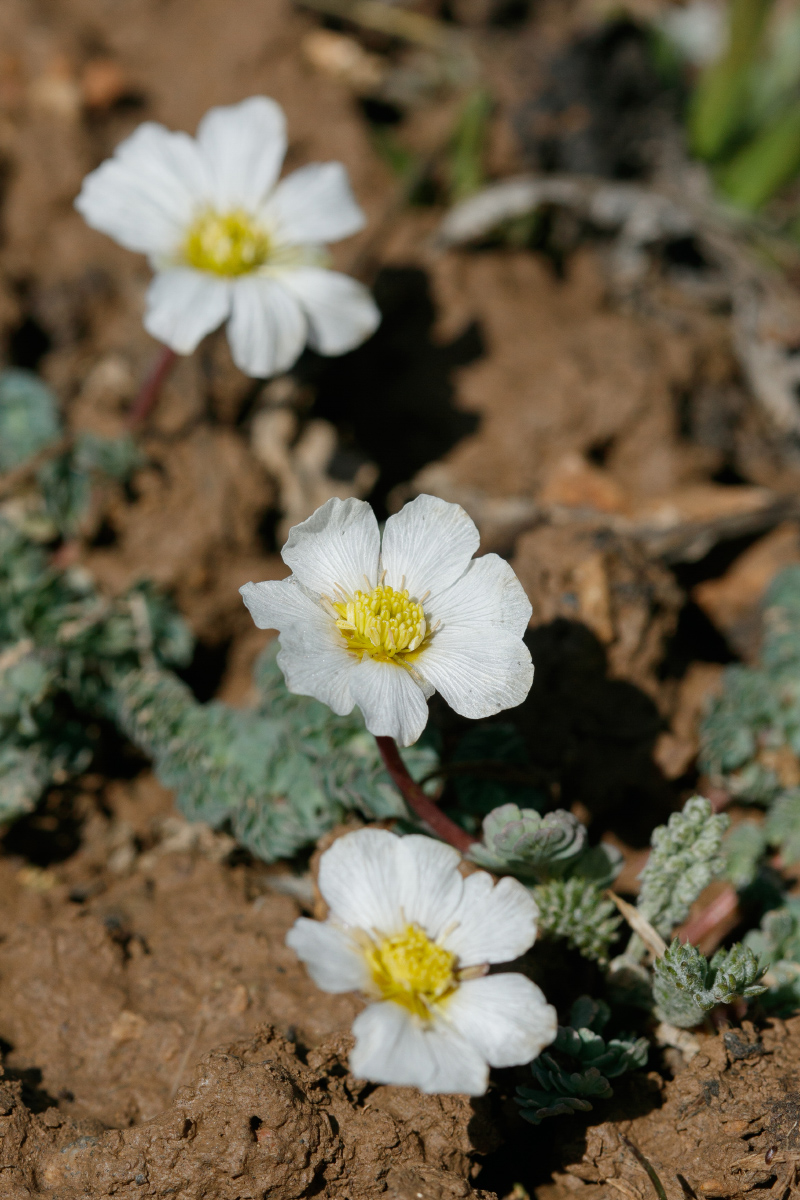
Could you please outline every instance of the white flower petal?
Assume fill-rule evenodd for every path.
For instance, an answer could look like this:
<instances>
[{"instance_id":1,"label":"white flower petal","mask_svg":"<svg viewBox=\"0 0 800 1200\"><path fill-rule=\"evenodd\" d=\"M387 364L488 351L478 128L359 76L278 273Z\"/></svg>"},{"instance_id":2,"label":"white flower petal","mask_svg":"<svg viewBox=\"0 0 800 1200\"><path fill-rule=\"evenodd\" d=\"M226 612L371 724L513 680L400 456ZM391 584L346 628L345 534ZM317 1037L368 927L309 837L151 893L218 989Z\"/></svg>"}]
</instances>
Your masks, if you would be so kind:
<instances>
[{"instance_id":1,"label":"white flower petal","mask_svg":"<svg viewBox=\"0 0 800 1200\"><path fill-rule=\"evenodd\" d=\"M330 243L350 236L364 227L366 219L353 194L345 167L339 162L309 164L293 172L277 185L265 208L265 215L276 223L280 241L291 244Z\"/></svg>"},{"instance_id":2,"label":"white flower petal","mask_svg":"<svg viewBox=\"0 0 800 1200\"><path fill-rule=\"evenodd\" d=\"M318 886L331 911L332 917L348 926L389 935L401 931L405 924L399 901L399 837L384 830L367 828L343 835L320 857Z\"/></svg>"},{"instance_id":3,"label":"white flower petal","mask_svg":"<svg viewBox=\"0 0 800 1200\"><path fill-rule=\"evenodd\" d=\"M443 593L435 597L426 605L432 621L441 621L441 626L419 656L417 664L421 672L456 712L473 719L489 716L522 703L530 690L533 678L533 667L529 651L521 639L531 614L531 605L511 567L496 555L490 554L470 563L464 574Z\"/></svg>"},{"instance_id":4,"label":"white flower petal","mask_svg":"<svg viewBox=\"0 0 800 1200\"><path fill-rule=\"evenodd\" d=\"M436 596L435 615L445 626L471 629L482 634L487 627L502 629L520 638L525 634L532 612L532 606L520 582L509 563L491 552L470 563L462 576L444 591Z\"/></svg>"},{"instance_id":5,"label":"white flower petal","mask_svg":"<svg viewBox=\"0 0 800 1200\"><path fill-rule=\"evenodd\" d=\"M365 654L350 678L351 691L355 701L361 710L368 730L375 735L393 737L401 746L408 746L417 741L424 729L428 718L427 702L423 691L406 669L394 663L378 661Z\"/></svg>"},{"instance_id":6,"label":"white flower petal","mask_svg":"<svg viewBox=\"0 0 800 1200\"><path fill-rule=\"evenodd\" d=\"M265 378L288 370L296 361L303 349L308 331L306 319L297 300L276 280L254 274L237 277L231 284L232 312L227 332L233 360L243 372L254 378Z\"/></svg>"},{"instance_id":7,"label":"white flower petal","mask_svg":"<svg viewBox=\"0 0 800 1200\"><path fill-rule=\"evenodd\" d=\"M452 919L455 928L443 938L444 945L458 956L459 964L464 966L511 961L527 951L534 943L537 928L538 908L531 894L519 881L507 876L495 884L487 872L476 872L465 880L461 902Z\"/></svg>"},{"instance_id":8,"label":"white flower petal","mask_svg":"<svg viewBox=\"0 0 800 1200\"><path fill-rule=\"evenodd\" d=\"M258 628L276 628L281 632L278 662L290 691L302 695L309 695L326 704L338 715L348 715L355 706L349 683L357 661L347 650L344 642L332 619L315 600L311 599L292 578L281 581L250 582L239 589Z\"/></svg>"},{"instance_id":9,"label":"white flower petal","mask_svg":"<svg viewBox=\"0 0 800 1200\"><path fill-rule=\"evenodd\" d=\"M400 1006L390 1002L371 1005L355 1019L353 1026L356 1043L350 1055L350 1067L354 1075L374 1082L417 1087L427 1093L464 1093L470 1095L484 1094L488 1083L488 1066L478 1051L441 1020L422 1025Z\"/></svg>"},{"instance_id":10,"label":"white flower petal","mask_svg":"<svg viewBox=\"0 0 800 1200\"><path fill-rule=\"evenodd\" d=\"M148 332L180 354L190 354L205 335L218 327L227 318L230 308L230 289L227 280L186 267L175 267L157 273L151 283L147 293L147 305L144 324Z\"/></svg>"},{"instance_id":11,"label":"white flower petal","mask_svg":"<svg viewBox=\"0 0 800 1200\"><path fill-rule=\"evenodd\" d=\"M383 536L381 551L381 565L387 572L387 584L399 589L403 577L412 598L419 598L429 592L435 597L463 575L480 544L480 536L474 522L460 506L433 496L421 495L387 520Z\"/></svg>"},{"instance_id":12,"label":"white flower petal","mask_svg":"<svg viewBox=\"0 0 800 1200\"><path fill-rule=\"evenodd\" d=\"M332 621L318 603L306 594L293 578L276 581L249 582L240 587L239 591L258 628L284 631L295 628L301 631L307 627L313 627L315 631L322 632L323 617L327 624Z\"/></svg>"},{"instance_id":13,"label":"white flower petal","mask_svg":"<svg viewBox=\"0 0 800 1200\"><path fill-rule=\"evenodd\" d=\"M366 502L352 498L344 500L333 498L320 507L311 517L291 529L281 556L304 586L319 594L331 595L337 583L350 597L358 590L373 589L377 583L380 536L377 521L372 509Z\"/></svg>"},{"instance_id":14,"label":"white flower petal","mask_svg":"<svg viewBox=\"0 0 800 1200\"><path fill-rule=\"evenodd\" d=\"M520 638L488 626L482 636L470 631L446 626L436 632L430 644L422 651L416 664L425 677L457 713L472 719L484 718L521 704L527 696L533 680L533 667L528 649Z\"/></svg>"},{"instance_id":15,"label":"white flower petal","mask_svg":"<svg viewBox=\"0 0 800 1200\"><path fill-rule=\"evenodd\" d=\"M350 685L353 673L353 660L344 647L322 638L315 644L307 637L300 638L295 630L281 635L279 640L281 648L277 656L277 663L284 676L288 690L296 694L310 696L327 705L340 717L351 713L355 703Z\"/></svg>"},{"instance_id":16,"label":"white flower petal","mask_svg":"<svg viewBox=\"0 0 800 1200\"><path fill-rule=\"evenodd\" d=\"M380 321L380 313L368 289L356 280L346 275L319 267L305 266L281 272L278 277L283 285L295 296L305 311L309 325L309 343L323 355L339 355L354 349L372 335Z\"/></svg>"},{"instance_id":17,"label":"white flower petal","mask_svg":"<svg viewBox=\"0 0 800 1200\"><path fill-rule=\"evenodd\" d=\"M330 993L339 993L351 991L364 991L370 984L370 975L364 956L347 933L329 922L324 923L300 917L286 936L286 943L306 965L309 974L319 988Z\"/></svg>"},{"instance_id":18,"label":"white flower petal","mask_svg":"<svg viewBox=\"0 0 800 1200\"><path fill-rule=\"evenodd\" d=\"M208 195L210 185L203 161L194 140L184 133L170 131L156 123L146 122L116 148L113 156L85 178L75 206L90 226L109 235L127 249L159 256L174 254L182 242L193 213Z\"/></svg>"},{"instance_id":19,"label":"white flower petal","mask_svg":"<svg viewBox=\"0 0 800 1200\"><path fill-rule=\"evenodd\" d=\"M557 1016L555 1008L547 1003L543 993L531 980L518 973L504 973L467 981L460 986L447 1002L445 1008L446 1017L465 1041L471 1044L492 1067L505 1067L526 1064L536 1057L555 1038L557 1030Z\"/></svg>"},{"instance_id":20,"label":"white flower petal","mask_svg":"<svg viewBox=\"0 0 800 1200\"><path fill-rule=\"evenodd\" d=\"M253 214L271 190L279 174L286 150L286 124L283 110L275 101L263 96L253 96L235 105L213 108L201 120L197 134L197 143L206 163L212 186L211 202L220 211L242 208Z\"/></svg>"},{"instance_id":21,"label":"white flower petal","mask_svg":"<svg viewBox=\"0 0 800 1200\"><path fill-rule=\"evenodd\" d=\"M453 914L459 905L463 891L464 881L459 871L461 856L453 847L424 835L409 835L399 839L399 903L408 922L420 926L434 942L451 922Z\"/></svg>"}]
</instances>

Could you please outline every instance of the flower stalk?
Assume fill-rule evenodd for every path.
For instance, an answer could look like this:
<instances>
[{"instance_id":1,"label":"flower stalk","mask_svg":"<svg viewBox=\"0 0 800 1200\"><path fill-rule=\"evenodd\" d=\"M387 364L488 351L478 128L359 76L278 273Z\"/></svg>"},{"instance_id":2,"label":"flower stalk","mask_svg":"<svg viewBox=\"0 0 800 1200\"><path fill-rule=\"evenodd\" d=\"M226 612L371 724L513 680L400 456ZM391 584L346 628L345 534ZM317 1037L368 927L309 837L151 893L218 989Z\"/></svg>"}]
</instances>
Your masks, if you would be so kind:
<instances>
[{"instance_id":1,"label":"flower stalk","mask_svg":"<svg viewBox=\"0 0 800 1200\"><path fill-rule=\"evenodd\" d=\"M433 833L454 847L462 853L466 853L476 840L442 812L411 777L399 753L398 747L392 737L376 736L376 741L387 771L410 808Z\"/></svg>"},{"instance_id":2,"label":"flower stalk","mask_svg":"<svg viewBox=\"0 0 800 1200\"><path fill-rule=\"evenodd\" d=\"M173 367L178 356L176 352L169 346L163 346L158 358L144 380L128 414L127 421L129 428L135 429L144 423L155 405L161 390Z\"/></svg>"}]
</instances>

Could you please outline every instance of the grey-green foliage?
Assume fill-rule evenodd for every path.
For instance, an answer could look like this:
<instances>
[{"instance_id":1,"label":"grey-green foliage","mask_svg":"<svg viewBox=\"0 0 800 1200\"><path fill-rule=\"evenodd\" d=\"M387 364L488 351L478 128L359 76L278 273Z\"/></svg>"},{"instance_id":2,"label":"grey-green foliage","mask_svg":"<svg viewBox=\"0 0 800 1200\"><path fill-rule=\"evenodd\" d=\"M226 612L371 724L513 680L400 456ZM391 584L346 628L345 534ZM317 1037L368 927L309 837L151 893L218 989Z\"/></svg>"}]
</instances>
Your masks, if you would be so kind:
<instances>
[{"instance_id":1,"label":"grey-green foliage","mask_svg":"<svg viewBox=\"0 0 800 1200\"><path fill-rule=\"evenodd\" d=\"M188 663L193 642L186 626L167 600L144 583L115 600L102 597L85 571L54 569L42 542L72 533L87 509L93 482L100 476L124 478L139 456L129 439L101 439L85 433L36 469L37 491L12 521L0 515L0 821L7 822L32 809L47 786L87 767L99 734L97 718L113 720L153 760L156 770L188 817L216 824L229 823L241 842L266 861L295 853L354 809L370 817L405 815L403 803L384 772L376 747L358 714L338 718L325 705L288 693L271 651L262 658L255 674L259 701L252 710L238 710L217 702L201 706L171 668ZM39 379L27 372L0 372L0 470L11 470L60 440L61 428L55 398ZM422 773L435 765L435 755L417 746L405 754L411 768Z\"/></svg>"},{"instance_id":2,"label":"grey-green foliage","mask_svg":"<svg viewBox=\"0 0 800 1200\"><path fill-rule=\"evenodd\" d=\"M100 597L86 573L77 569L62 571L49 567L46 550L30 542L21 531L0 517L0 820L7 821L33 808L45 786L85 767L92 755L93 727L86 714L99 715L111 680L141 665L143 620L147 625L147 654L154 663L186 663L191 652L191 638L185 626L166 601L145 585L138 586L116 601Z\"/></svg>"},{"instance_id":3,"label":"grey-green foliage","mask_svg":"<svg viewBox=\"0 0 800 1200\"><path fill-rule=\"evenodd\" d=\"M751 930L745 935L744 942L763 961L773 965L779 960L790 960L800 964L800 897L789 897L783 906L766 912L762 918L760 928Z\"/></svg>"},{"instance_id":4,"label":"grey-green foliage","mask_svg":"<svg viewBox=\"0 0 800 1200\"><path fill-rule=\"evenodd\" d=\"M647 1039L624 1035L606 1040L601 1032L611 1015L607 1005L583 995L572 1005L569 1026L560 1026L553 1044L530 1065L536 1087L517 1087L517 1100L524 1118L536 1125L547 1117L591 1110L593 1100L609 1098L614 1092L609 1081L630 1070L644 1066L647 1060L649 1047Z\"/></svg>"},{"instance_id":5,"label":"grey-green foliage","mask_svg":"<svg viewBox=\"0 0 800 1200\"><path fill-rule=\"evenodd\" d=\"M161 780L176 791L177 804L188 817L217 825L228 821L242 844L267 861L296 852L353 810L372 818L405 815L403 803L383 770L374 740L367 733L359 713L340 718L319 702L287 692L272 650L263 656L256 670L257 706L242 711L220 703L200 704L170 668L188 662L193 644L186 626L167 601L144 583L114 601L99 595L86 571L53 569L46 550L0 516L0 821L10 821L33 808L45 787L87 767L95 745L98 717L114 721L153 761ZM404 753L411 771L421 775L435 766L435 755L419 745Z\"/></svg>"},{"instance_id":6,"label":"grey-green foliage","mask_svg":"<svg viewBox=\"0 0 800 1200\"><path fill-rule=\"evenodd\" d=\"M52 539L55 535L72 536L77 531L88 508L93 482L100 477L124 481L142 460L134 439L129 436L110 438L84 431L74 435L72 442L53 457L40 464L36 472L38 495L36 502L24 508L19 518L20 527L40 540ZM57 448L63 433L56 399L51 391L36 375L24 370L8 369L0 372L0 471L5 472L22 465L36 454L52 446Z\"/></svg>"},{"instance_id":7,"label":"grey-green foliage","mask_svg":"<svg viewBox=\"0 0 800 1200\"><path fill-rule=\"evenodd\" d=\"M764 980L768 989L763 998L764 1007L783 1016L788 1015L800 1008L800 897L789 897L783 906L766 912L761 920L760 928L751 930L745 934L743 942L761 962L769 964Z\"/></svg>"},{"instance_id":8,"label":"grey-green foliage","mask_svg":"<svg viewBox=\"0 0 800 1200\"><path fill-rule=\"evenodd\" d=\"M85 571L52 569L45 551L0 517L0 820L8 821L33 808L45 786L87 766L92 754L92 727L97 716L113 720L153 761L162 781L176 790L177 803L188 817L217 825L229 821L241 842L266 861L295 853L354 809L372 818L404 814L402 803L382 768L374 740L366 732L360 714L340 718L314 700L289 694L270 651L263 657L255 674L259 700L255 709L238 710L220 703L201 705L169 667L187 662L192 650L189 630L163 597L144 584L113 602L99 595ZM422 774L435 765L435 756L422 746L405 753L411 769Z\"/></svg>"},{"instance_id":9,"label":"grey-green foliage","mask_svg":"<svg viewBox=\"0 0 800 1200\"><path fill-rule=\"evenodd\" d=\"M43 500L43 515L55 531L67 537L75 535L88 508L93 484L98 477L124 481L141 462L141 456L135 443L131 437L106 438L87 432L76 435L71 451L42 464L36 475Z\"/></svg>"},{"instance_id":10,"label":"grey-green foliage","mask_svg":"<svg viewBox=\"0 0 800 1200\"><path fill-rule=\"evenodd\" d=\"M582 855L586 846L587 828L572 814L561 809L543 816L533 809L520 809L517 805L509 803L493 810L483 821L483 842L473 845L470 856L474 861L498 873L514 874L517 878L534 880L561 875Z\"/></svg>"},{"instance_id":11,"label":"grey-green foliage","mask_svg":"<svg viewBox=\"0 0 800 1200\"><path fill-rule=\"evenodd\" d=\"M724 876L738 889L742 889L750 885L756 878L760 862L767 845L767 841L763 824L750 820L744 820L731 828L724 838L723 847L725 858Z\"/></svg>"},{"instance_id":12,"label":"grey-green foliage","mask_svg":"<svg viewBox=\"0 0 800 1200\"><path fill-rule=\"evenodd\" d=\"M763 827L763 835L767 844L776 848L780 853L784 863L788 865L800 861L800 789L792 788L780 794L773 803Z\"/></svg>"},{"instance_id":13,"label":"grey-green foliage","mask_svg":"<svg viewBox=\"0 0 800 1200\"><path fill-rule=\"evenodd\" d=\"M567 879L559 878L534 886L531 890L539 908L539 930L541 935L553 939L562 939L589 959L603 963L607 961L609 948L617 936L621 920L612 901L603 898L603 888L592 881L576 876Z\"/></svg>"},{"instance_id":14,"label":"grey-green foliage","mask_svg":"<svg viewBox=\"0 0 800 1200\"><path fill-rule=\"evenodd\" d=\"M499 874L511 874L525 882L541 882L566 875L579 875L601 887L610 884L619 872L623 858L616 848L604 843L592 848L587 847L587 828L572 814L564 810L556 810L543 816L535 810L520 808L510 802L493 810L483 821L483 841L473 845L469 856L477 863Z\"/></svg>"},{"instance_id":15,"label":"grey-green foliage","mask_svg":"<svg viewBox=\"0 0 800 1200\"><path fill-rule=\"evenodd\" d=\"M14 369L0 371L0 471L6 472L24 462L51 443L57 441L61 434L60 422L53 394L43 382L30 372Z\"/></svg>"},{"instance_id":16,"label":"grey-green foliage","mask_svg":"<svg viewBox=\"0 0 800 1200\"><path fill-rule=\"evenodd\" d=\"M761 661L759 667L731 666L724 673L722 694L712 703L701 730L700 767L720 786L746 801L768 805L786 789L787 781L781 763L800 755L800 565L783 570L773 582L766 596Z\"/></svg>"},{"instance_id":17,"label":"grey-green foliage","mask_svg":"<svg viewBox=\"0 0 800 1200\"><path fill-rule=\"evenodd\" d=\"M729 1003L736 997L751 998L766 992L766 986L759 982L765 971L749 946L739 943L726 950L720 950L708 961L698 949L689 943L683 944L676 938L654 965L653 992L656 1015L662 1020L682 1028L689 1028L700 1023L705 1013L717 1005Z\"/></svg>"},{"instance_id":18,"label":"grey-green foliage","mask_svg":"<svg viewBox=\"0 0 800 1200\"><path fill-rule=\"evenodd\" d=\"M729 823L728 816L713 814L709 800L696 795L687 801L681 813L673 813L666 825L655 828L651 837L651 853L640 876L641 887L637 905L639 911L665 939L687 917L692 903L709 882L724 870L725 858L721 851L723 834Z\"/></svg>"},{"instance_id":19,"label":"grey-green foliage","mask_svg":"<svg viewBox=\"0 0 800 1200\"><path fill-rule=\"evenodd\" d=\"M402 800L383 770L374 739L366 731L359 712L340 718L314 699L289 694L278 666L274 646L261 656L254 671L259 703L244 711L219 702L198 705L187 687L170 672L151 668L127 673L112 691L109 710L124 731L152 759L160 781L175 790L177 807L191 820L203 820L215 826L228 821L237 840L265 862L289 856L316 839L353 810L371 819L406 815ZM408 768L419 777L436 765L435 754L419 745L402 752Z\"/></svg>"}]
</instances>

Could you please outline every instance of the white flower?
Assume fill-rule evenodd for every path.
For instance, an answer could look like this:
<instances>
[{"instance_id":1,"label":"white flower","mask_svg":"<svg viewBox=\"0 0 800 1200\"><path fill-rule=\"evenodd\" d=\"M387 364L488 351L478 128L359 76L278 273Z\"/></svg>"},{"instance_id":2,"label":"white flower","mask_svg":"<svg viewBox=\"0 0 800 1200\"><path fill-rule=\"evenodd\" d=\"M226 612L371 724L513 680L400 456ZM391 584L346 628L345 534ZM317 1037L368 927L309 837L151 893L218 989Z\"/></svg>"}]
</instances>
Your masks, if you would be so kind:
<instances>
[{"instance_id":1,"label":"white flower","mask_svg":"<svg viewBox=\"0 0 800 1200\"><path fill-rule=\"evenodd\" d=\"M460 506L423 494L387 520L382 540L374 513L365 501L331 499L290 532L281 556L294 573L287 580L245 584L240 590L257 626L281 631L279 663L291 691L320 699L341 716L360 706L369 731L409 745L419 737L427 722L427 700L437 689L452 708L469 718L482 718L522 703L531 687L534 669L522 639L532 608L509 563L492 553L472 560L479 543L478 529Z\"/></svg>"},{"instance_id":2,"label":"white flower","mask_svg":"<svg viewBox=\"0 0 800 1200\"><path fill-rule=\"evenodd\" d=\"M213 108L201 120L196 139L148 121L118 146L113 156L85 178L76 206L90 226L107 234L128 249L147 254L156 272L148 293L145 326L150 333L180 354L190 354L205 335L226 321L233 359L246 374L261 378L289 369L307 342L324 355L338 355L354 348L373 332L381 318L369 293L357 280L324 268L323 244L347 237L364 227L364 217L353 196L341 163L309 164L277 183L287 144L284 113L275 101L258 95L233 106Z\"/></svg>"},{"instance_id":3,"label":"white flower","mask_svg":"<svg viewBox=\"0 0 800 1200\"><path fill-rule=\"evenodd\" d=\"M509 876L496 883L483 871L462 878L457 850L422 835L399 837L384 830L364 829L340 837L320 858L319 887L331 913L324 923L300 917L286 938L320 988L333 993L357 990L373 1001L356 1019L352 1028L357 1040L349 1061L354 1075L377 1082L416 1086L425 1092L456 1092L478 1095L486 1090L489 1066L504 1067L529 1063L557 1034L557 1015L536 985L520 973L485 975L489 964L512 960L527 951L535 939L538 910L530 891Z\"/></svg>"}]
</instances>

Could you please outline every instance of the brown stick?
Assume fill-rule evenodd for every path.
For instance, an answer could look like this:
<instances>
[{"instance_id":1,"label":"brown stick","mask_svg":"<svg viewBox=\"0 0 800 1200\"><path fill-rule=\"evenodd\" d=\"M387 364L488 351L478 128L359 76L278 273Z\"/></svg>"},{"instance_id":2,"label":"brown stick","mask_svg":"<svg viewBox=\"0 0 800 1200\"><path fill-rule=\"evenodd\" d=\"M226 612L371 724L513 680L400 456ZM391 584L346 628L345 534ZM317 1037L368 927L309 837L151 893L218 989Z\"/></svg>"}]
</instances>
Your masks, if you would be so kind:
<instances>
[{"instance_id":1,"label":"brown stick","mask_svg":"<svg viewBox=\"0 0 800 1200\"><path fill-rule=\"evenodd\" d=\"M171 348L165 346L144 381L127 416L127 423L130 428L135 428L143 423L152 410L159 396L161 389L173 366L178 356Z\"/></svg>"},{"instance_id":2,"label":"brown stick","mask_svg":"<svg viewBox=\"0 0 800 1200\"><path fill-rule=\"evenodd\" d=\"M476 840L441 811L413 780L403 762L393 738L378 736L376 741L388 773L411 809L430 830L443 840L452 845L464 854Z\"/></svg>"}]
</instances>

